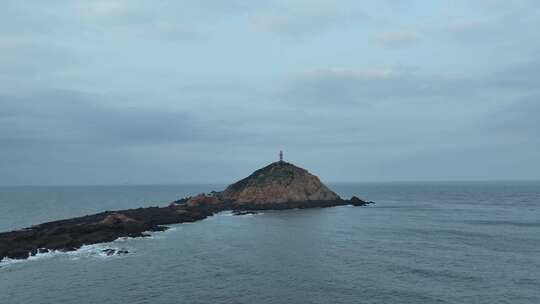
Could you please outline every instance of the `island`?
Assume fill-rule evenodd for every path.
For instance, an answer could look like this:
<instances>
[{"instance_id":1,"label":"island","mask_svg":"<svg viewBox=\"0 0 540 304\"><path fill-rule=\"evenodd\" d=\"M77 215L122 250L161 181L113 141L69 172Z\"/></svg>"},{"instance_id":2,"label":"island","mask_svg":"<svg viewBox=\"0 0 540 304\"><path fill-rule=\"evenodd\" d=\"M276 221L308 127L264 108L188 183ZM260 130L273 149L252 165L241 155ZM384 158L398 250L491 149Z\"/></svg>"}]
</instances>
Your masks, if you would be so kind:
<instances>
[{"instance_id":1,"label":"island","mask_svg":"<svg viewBox=\"0 0 540 304\"><path fill-rule=\"evenodd\" d=\"M222 211L233 211L233 214L240 215L254 213L258 210L278 210L300 208L317 208L347 205L362 206L374 203L362 200L355 196L349 199L343 199L320 181L318 177L299 167L284 161L280 152L280 160L256 171L247 177L226 187L225 191L205 193L175 201L164 207L152 207L104 212L75 218L44 223L20 230L0 233L0 261L5 258L16 259L25 259L36 254L55 250L64 251L74 251L85 245L110 242L122 237L148 237L148 232L168 230L167 225L201 220ZM127 252L106 251L107 254L122 254Z\"/></svg>"}]
</instances>

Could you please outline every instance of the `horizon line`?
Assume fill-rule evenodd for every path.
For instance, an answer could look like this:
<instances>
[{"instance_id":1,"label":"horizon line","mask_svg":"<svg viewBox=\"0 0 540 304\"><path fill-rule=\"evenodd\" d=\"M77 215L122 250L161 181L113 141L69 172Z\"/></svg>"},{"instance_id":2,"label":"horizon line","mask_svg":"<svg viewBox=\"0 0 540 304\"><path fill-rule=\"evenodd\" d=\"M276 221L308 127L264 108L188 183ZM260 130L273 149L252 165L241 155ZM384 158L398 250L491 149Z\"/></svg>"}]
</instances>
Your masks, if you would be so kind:
<instances>
[{"instance_id":1,"label":"horizon line","mask_svg":"<svg viewBox=\"0 0 540 304\"><path fill-rule=\"evenodd\" d=\"M126 186L187 186L210 185L222 186L231 184L231 182L190 182L188 183L109 183L105 184L93 183L84 184L80 183L66 184L0 184L0 188L23 187L103 187ZM540 179L458 179L424 180L418 179L420 180L381 180L345 181L322 181L326 184L374 184L379 183L383 184L402 183L463 183L502 182L540 182Z\"/></svg>"}]
</instances>

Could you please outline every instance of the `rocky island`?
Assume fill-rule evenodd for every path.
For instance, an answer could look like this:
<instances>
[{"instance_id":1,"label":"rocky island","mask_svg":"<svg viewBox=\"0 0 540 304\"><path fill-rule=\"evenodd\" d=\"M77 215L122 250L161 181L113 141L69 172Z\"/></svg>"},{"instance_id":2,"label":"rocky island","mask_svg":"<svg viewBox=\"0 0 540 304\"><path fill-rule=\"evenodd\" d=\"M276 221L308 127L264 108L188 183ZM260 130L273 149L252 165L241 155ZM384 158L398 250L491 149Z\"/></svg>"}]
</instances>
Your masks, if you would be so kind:
<instances>
[{"instance_id":1,"label":"rocky island","mask_svg":"<svg viewBox=\"0 0 540 304\"><path fill-rule=\"evenodd\" d=\"M354 196L350 199L343 199L322 183L317 176L311 174L306 170L281 160L256 171L247 177L228 186L224 191L199 194L195 196L181 199L171 203L165 207L152 207L105 212L69 219L50 222L15 231L0 233L0 261L4 258L25 259L38 253L54 250L67 251L77 250L84 245L109 242L121 237L141 237L148 236L147 232L167 230L167 225L197 221L222 211L231 210L236 214L246 214L262 210L275 210L299 208L315 208L345 205L362 206L372 203L364 201Z\"/></svg>"}]
</instances>

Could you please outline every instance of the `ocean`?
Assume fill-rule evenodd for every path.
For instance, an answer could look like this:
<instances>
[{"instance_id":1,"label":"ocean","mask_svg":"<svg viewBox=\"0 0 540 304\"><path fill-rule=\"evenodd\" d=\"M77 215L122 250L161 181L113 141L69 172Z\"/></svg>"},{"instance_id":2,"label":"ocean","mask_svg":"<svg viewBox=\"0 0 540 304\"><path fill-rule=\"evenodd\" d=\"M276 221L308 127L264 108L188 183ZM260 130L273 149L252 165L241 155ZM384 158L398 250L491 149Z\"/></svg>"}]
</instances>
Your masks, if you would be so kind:
<instances>
[{"instance_id":1,"label":"ocean","mask_svg":"<svg viewBox=\"0 0 540 304\"><path fill-rule=\"evenodd\" d=\"M343 207L262 212L254 215L233 216L230 212L224 212L199 222L173 225L170 230L140 239L120 239L111 243L87 246L75 252L42 254L25 261L3 260L0 264L0 304L95 303L440 303L540 303L540 182L465 182L399 183L335 183L328 186L344 197L357 196L377 203L366 207ZM184 196L221 189L225 185L154 185L142 186L0 187L0 231L18 229L47 221L111 210L164 204ZM107 257L100 251L106 248L126 249L129 255Z\"/></svg>"}]
</instances>

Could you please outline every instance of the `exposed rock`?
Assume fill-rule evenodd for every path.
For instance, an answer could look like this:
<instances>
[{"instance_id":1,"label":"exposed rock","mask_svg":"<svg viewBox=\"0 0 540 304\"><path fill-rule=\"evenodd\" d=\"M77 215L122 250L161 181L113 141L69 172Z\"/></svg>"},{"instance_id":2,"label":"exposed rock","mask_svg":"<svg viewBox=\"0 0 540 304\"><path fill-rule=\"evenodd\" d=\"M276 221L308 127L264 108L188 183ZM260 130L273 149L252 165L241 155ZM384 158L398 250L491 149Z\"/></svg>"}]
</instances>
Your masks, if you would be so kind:
<instances>
[{"instance_id":1,"label":"exposed rock","mask_svg":"<svg viewBox=\"0 0 540 304\"><path fill-rule=\"evenodd\" d=\"M214 206L220 204L222 201L216 196L212 194L209 194L201 193L191 198L185 203L188 207L209 206Z\"/></svg>"},{"instance_id":2,"label":"exposed rock","mask_svg":"<svg viewBox=\"0 0 540 304\"><path fill-rule=\"evenodd\" d=\"M105 249L101 251L107 255L107 256L111 256L111 255L115 254L116 250L112 249Z\"/></svg>"},{"instance_id":3,"label":"exposed rock","mask_svg":"<svg viewBox=\"0 0 540 304\"><path fill-rule=\"evenodd\" d=\"M108 256L119 255L124 255L130 253L126 250L119 250L108 248L101 251L104 253Z\"/></svg>"},{"instance_id":4,"label":"exposed rock","mask_svg":"<svg viewBox=\"0 0 540 304\"><path fill-rule=\"evenodd\" d=\"M114 213L110 215L109 215L103 219L100 223L100 224L108 226L117 226L129 224L135 222L135 220L126 216L123 214L118 213Z\"/></svg>"},{"instance_id":5,"label":"exposed rock","mask_svg":"<svg viewBox=\"0 0 540 304\"><path fill-rule=\"evenodd\" d=\"M352 205L356 206L361 205L365 205L368 203L364 201L355 196L354 196L352 197L351 197L350 201Z\"/></svg>"},{"instance_id":6,"label":"exposed rock","mask_svg":"<svg viewBox=\"0 0 540 304\"><path fill-rule=\"evenodd\" d=\"M356 206L366 206L364 205L374 204L374 202L370 201L365 201L355 196L354 196L349 200L351 203L351 205Z\"/></svg>"},{"instance_id":7,"label":"exposed rock","mask_svg":"<svg viewBox=\"0 0 540 304\"><path fill-rule=\"evenodd\" d=\"M256 171L249 176L229 186L222 192L221 197L225 200L231 201L234 206L249 205L262 205L299 202L336 201L342 200L339 196L322 183L317 176L311 174L306 170L295 166L286 162L280 161L271 164L263 168Z\"/></svg>"},{"instance_id":8,"label":"exposed rock","mask_svg":"<svg viewBox=\"0 0 540 304\"><path fill-rule=\"evenodd\" d=\"M8 257L12 259L25 259L29 257L32 250L32 249L29 250L18 248L11 250L4 256L7 257Z\"/></svg>"},{"instance_id":9,"label":"exposed rock","mask_svg":"<svg viewBox=\"0 0 540 304\"><path fill-rule=\"evenodd\" d=\"M247 215L254 214L258 214L258 212L257 211L247 210L235 210L231 213L236 216Z\"/></svg>"},{"instance_id":10,"label":"exposed rock","mask_svg":"<svg viewBox=\"0 0 540 304\"><path fill-rule=\"evenodd\" d=\"M190 198L191 197L184 197L186 198L182 198L178 200L176 200L174 201L169 204L169 207L175 207L179 205L185 204Z\"/></svg>"}]
</instances>

